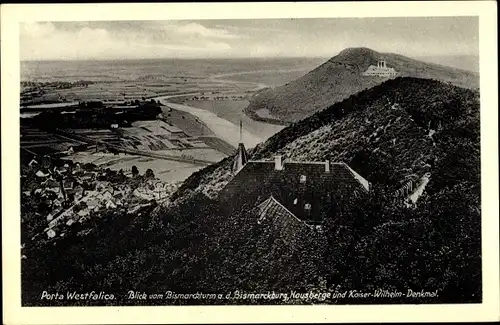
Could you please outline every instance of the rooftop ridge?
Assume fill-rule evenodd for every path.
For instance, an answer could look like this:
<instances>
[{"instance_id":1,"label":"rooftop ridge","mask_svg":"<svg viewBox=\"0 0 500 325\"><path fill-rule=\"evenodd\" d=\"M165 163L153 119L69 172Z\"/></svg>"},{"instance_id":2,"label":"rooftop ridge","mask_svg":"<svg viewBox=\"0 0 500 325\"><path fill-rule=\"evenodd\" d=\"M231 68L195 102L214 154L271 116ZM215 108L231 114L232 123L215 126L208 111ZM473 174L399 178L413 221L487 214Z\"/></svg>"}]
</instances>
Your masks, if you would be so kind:
<instances>
[{"instance_id":1,"label":"rooftop ridge","mask_svg":"<svg viewBox=\"0 0 500 325\"><path fill-rule=\"evenodd\" d=\"M312 164L325 165L326 163L326 161L294 161L284 160L283 163L290 164ZM257 163L270 163L274 164L274 160L248 160L249 164L250 162ZM330 162L330 165L342 165L346 163L340 162Z\"/></svg>"},{"instance_id":2,"label":"rooftop ridge","mask_svg":"<svg viewBox=\"0 0 500 325\"><path fill-rule=\"evenodd\" d=\"M258 208L264 205L270 201L272 197L272 194L271 196L264 200L256 206L258 207Z\"/></svg>"},{"instance_id":3,"label":"rooftop ridge","mask_svg":"<svg viewBox=\"0 0 500 325\"><path fill-rule=\"evenodd\" d=\"M274 165L274 159L273 161L267 160L248 160L248 163L252 162L255 163L273 163Z\"/></svg>"},{"instance_id":4,"label":"rooftop ridge","mask_svg":"<svg viewBox=\"0 0 500 325\"><path fill-rule=\"evenodd\" d=\"M275 165L275 161L273 160L248 160L246 164L244 164L242 168L237 171L233 176L233 180L241 171L243 171L249 163L263 163ZM303 162L301 161L286 161L286 159L283 163L284 165L287 164L309 164L322 165L326 167L327 164L326 161ZM336 165L338 166L343 165L346 163L340 162L330 162L330 166L332 165Z\"/></svg>"},{"instance_id":5,"label":"rooftop ridge","mask_svg":"<svg viewBox=\"0 0 500 325\"><path fill-rule=\"evenodd\" d=\"M363 187L368 193L370 188L370 183L364 178L356 172L349 166L345 163L342 163L345 167L353 176Z\"/></svg>"}]
</instances>

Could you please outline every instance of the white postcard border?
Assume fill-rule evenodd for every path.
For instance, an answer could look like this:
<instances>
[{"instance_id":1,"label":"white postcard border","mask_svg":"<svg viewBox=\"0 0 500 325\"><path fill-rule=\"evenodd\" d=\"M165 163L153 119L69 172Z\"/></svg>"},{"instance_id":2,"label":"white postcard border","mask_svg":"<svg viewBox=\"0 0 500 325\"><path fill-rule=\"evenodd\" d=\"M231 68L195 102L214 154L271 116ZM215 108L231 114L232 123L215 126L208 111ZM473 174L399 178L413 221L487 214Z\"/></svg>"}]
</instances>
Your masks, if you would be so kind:
<instances>
[{"instance_id":1,"label":"white postcard border","mask_svg":"<svg viewBox=\"0 0 500 325\"><path fill-rule=\"evenodd\" d=\"M475 321L499 320L499 260L498 179L498 107L497 92L498 86L497 69L496 1L431 1L427 2L297 3L199 3L151 4L1 5L1 64L2 168L2 230L4 324L71 324L94 323L106 324L127 323L215 323L276 322L294 322L435 321ZM408 17L413 16L479 16L480 48L482 218L483 304L428 305L312 306L237 306L127 307L21 307L20 284L20 264L19 121L19 40L18 23L24 21L131 20L286 18L371 17Z\"/></svg>"}]
</instances>

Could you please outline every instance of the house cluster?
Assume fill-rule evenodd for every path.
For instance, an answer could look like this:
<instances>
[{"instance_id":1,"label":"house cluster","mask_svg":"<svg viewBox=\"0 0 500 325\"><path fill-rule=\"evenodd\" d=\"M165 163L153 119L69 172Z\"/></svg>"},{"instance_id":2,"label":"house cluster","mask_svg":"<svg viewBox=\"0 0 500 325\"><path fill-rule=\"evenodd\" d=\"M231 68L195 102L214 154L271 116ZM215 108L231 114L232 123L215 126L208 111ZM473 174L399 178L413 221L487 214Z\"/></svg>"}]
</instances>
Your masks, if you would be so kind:
<instances>
[{"instance_id":1,"label":"house cluster","mask_svg":"<svg viewBox=\"0 0 500 325\"><path fill-rule=\"evenodd\" d=\"M44 201L49 208L50 212L44 216L47 222L47 226L44 231L49 239L58 235L64 236L66 228L77 222L82 224L95 217L99 216L100 212L120 208L126 213L135 213L142 207L150 204L154 201L166 201L177 188L177 184L167 184L155 178L151 178L136 182L133 188L130 181L118 181L111 178L107 179L107 172L103 170L84 170L78 163L73 166L66 164L61 167L55 167L51 170L39 167L36 160L32 160L29 165L38 170L34 173L36 180L36 185L22 193L27 196L36 196L39 200Z\"/></svg>"},{"instance_id":2,"label":"house cluster","mask_svg":"<svg viewBox=\"0 0 500 325\"><path fill-rule=\"evenodd\" d=\"M129 187L123 185L113 186L108 182L99 182L94 190L86 190L78 185L74 198L70 206L62 207L56 207L52 212L47 215L48 226L46 230L48 237L54 237L56 234L55 228L63 224L70 226L76 222L84 223L87 220L92 217L92 213L96 213L102 210L111 209L115 209L120 206L128 205L125 199L131 191Z\"/></svg>"},{"instance_id":3,"label":"house cluster","mask_svg":"<svg viewBox=\"0 0 500 325\"><path fill-rule=\"evenodd\" d=\"M132 191L133 196L143 200L149 201L152 200L159 201L163 201L176 191L178 187L178 183L165 183L157 179L150 179L142 186L134 189L133 193Z\"/></svg>"}]
</instances>

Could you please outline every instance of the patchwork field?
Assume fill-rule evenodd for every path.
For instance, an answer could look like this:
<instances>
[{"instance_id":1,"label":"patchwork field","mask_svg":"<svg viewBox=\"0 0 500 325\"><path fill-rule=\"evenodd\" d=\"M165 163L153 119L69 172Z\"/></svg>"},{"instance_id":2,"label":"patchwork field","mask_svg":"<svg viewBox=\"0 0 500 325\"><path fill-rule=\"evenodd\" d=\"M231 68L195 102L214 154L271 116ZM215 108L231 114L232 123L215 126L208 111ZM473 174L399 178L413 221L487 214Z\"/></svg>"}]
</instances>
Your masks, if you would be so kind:
<instances>
[{"instance_id":1,"label":"patchwork field","mask_svg":"<svg viewBox=\"0 0 500 325\"><path fill-rule=\"evenodd\" d=\"M147 169L152 169L156 177L165 182L175 183L183 181L194 172L204 167L190 164L174 161L124 154L120 154L116 155L108 154L85 152L79 152L63 158L71 160L75 162L84 163L92 163L105 168L109 168L116 171L123 170L125 174L130 174L133 166L137 167L140 174L144 174Z\"/></svg>"},{"instance_id":2,"label":"patchwork field","mask_svg":"<svg viewBox=\"0 0 500 325\"><path fill-rule=\"evenodd\" d=\"M272 87L279 86L296 79L302 76L310 70L312 69L308 67L306 68L295 69L281 70L253 71L245 72L241 72L217 76L216 75L217 79L228 78L233 81L244 82L258 82L266 85Z\"/></svg>"},{"instance_id":3,"label":"patchwork field","mask_svg":"<svg viewBox=\"0 0 500 325\"><path fill-rule=\"evenodd\" d=\"M21 126L20 139L20 145L21 149L29 153L37 155L53 154L54 153L68 150L69 148L84 144L84 142L69 138L56 134L49 133L30 127Z\"/></svg>"},{"instance_id":4,"label":"patchwork field","mask_svg":"<svg viewBox=\"0 0 500 325\"><path fill-rule=\"evenodd\" d=\"M240 120L243 125L243 141L249 149L279 131L284 127L251 120L242 110L248 105L248 98L258 89L285 83L304 73L310 67L316 66L318 60L305 61L301 59L272 62L265 60L256 61L240 60L205 61L201 60L163 60L116 62L65 62L23 63L21 71L22 80L29 81L21 85L24 113L28 112L28 105L37 103L36 109L51 108L55 105L66 105L83 101L103 101L109 106L121 105L124 101L162 98L165 104L175 103L162 108L162 115L157 120L134 122L131 126L97 130L88 129L66 130L69 139L43 133L37 134L20 133L27 137L21 138L22 146L36 154L58 153L80 143L86 143L87 149L67 157L76 161L93 163L116 170L129 170L135 165L141 173L150 168L163 180L183 180L193 172L212 162L216 162L234 153L240 140ZM121 152L106 153L106 145L112 145L108 150Z\"/></svg>"},{"instance_id":5,"label":"patchwork field","mask_svg":"<svg viewBox=\"0 0 500 325\"><path fill-rule=\"evenodd\" d=\"M103 101L108 100L123 101L162 96L177 95L199 92L208 94L233 93L241 93L255 88L253 83L245 82L247 81L238 82L196 77L172 77L158 76L153 80L140 78L133 80L95 81L85 86L76 86L69 88L45 87L43 92L39 94L35 92L31 97L33 103L44 101L90 101L99 100ZM25 89L25 91L31 91L31 89Z\"/></svg>"},{"instance_id":6,"label":"patchwork field","mask_svg":"<svg viewBox=\"0 0 500 325\"><path fill-rule=\"evenodd\" d=\"M117 129L103 129L99 130L85 129L68 130L68 136L74 135L98 142L100 147L105 147L102 142L114 144L119 148L137 150L126 153L104 153L94 147L88 150L72 154L66 158L82 163L91 163L114 170L122 170L128 174L134 165L142 173L151 168L159 178L165 181L175 182L183 180L195 171L210 163L216 163L234 152L234 148L222 140L215 138L206 126L197 122L195 117L185 112L171 110L170 123L168 117L163 120L150 120L133 122L131 127L121 127ZM172 116L182 122L175 124L171 123ZM192 164L194 160L207 162L204 164ZM203 131L199 129L201 125L208 130Z\"/></svg>"}]
</instances>

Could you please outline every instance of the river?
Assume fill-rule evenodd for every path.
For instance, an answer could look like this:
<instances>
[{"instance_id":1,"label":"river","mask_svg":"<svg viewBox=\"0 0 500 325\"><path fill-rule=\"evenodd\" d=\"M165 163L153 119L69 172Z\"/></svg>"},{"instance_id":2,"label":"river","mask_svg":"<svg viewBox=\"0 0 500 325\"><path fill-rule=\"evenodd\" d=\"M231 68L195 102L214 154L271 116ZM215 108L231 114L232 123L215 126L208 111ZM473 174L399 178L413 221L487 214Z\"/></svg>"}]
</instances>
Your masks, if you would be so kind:
<instances>
[{"instance_id":1,"label":"river","mask_svg":"<svg viewBox=\"0 0 500 325\"><path fill-rule=\"evenodd\" d=\"M228 120L220 117L214 113L206 110L186 105L172 103L163 98L160 97L155 99L164 105L173 109L189 113L197 117L201 121L219 138L225 141L235 147L237 147L240 140L240 133L239 126ZM242 140L246 147L249 148L255 147L259 143L265 141L265 138L251 132L244 128L242 129Z\"/></svg>"},{"instance_id":2,"label":"river","mask_svg":"<svg viewBox=\"0 0 500 325\"><path fill-rule=\"evenodd\" d=\"M285 127L253 120L246 115L242 110L241 105L227 105L223 108L229 111L222 113L220 109L218 114L212 110L181 104L173 103L167 100L176 97L185 96L186 94L182 95L172 95L153 98L162 104L173 109L189 113L195 116L207 126L216 136L232 145L232 146L237 147L240 141L240 131L239 122L242 121L243 125L242 136L242 140L247 148L252 148L270 137ZM267 86L262 83L253 82L256 90ZM190 93L189 96L200 96L202 93ZM213 79L223 77L224 75L212 76ZM229 80L223 80L226 82L236 82ZM216 100L213 104L220 104ZM199 105L203 107L207 105Z\"/></svg>"}]
</instances>

